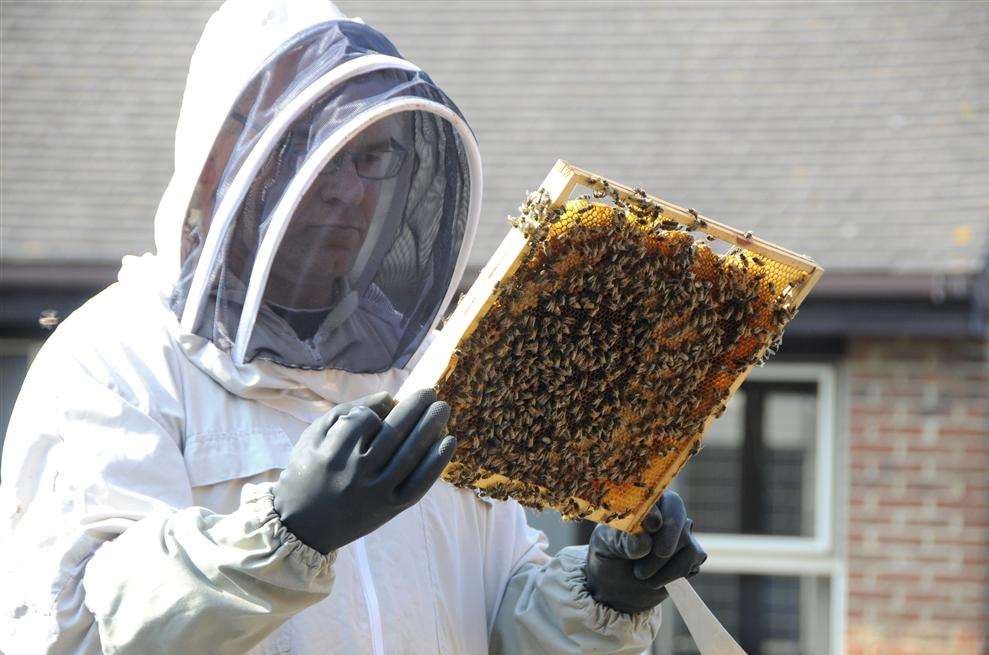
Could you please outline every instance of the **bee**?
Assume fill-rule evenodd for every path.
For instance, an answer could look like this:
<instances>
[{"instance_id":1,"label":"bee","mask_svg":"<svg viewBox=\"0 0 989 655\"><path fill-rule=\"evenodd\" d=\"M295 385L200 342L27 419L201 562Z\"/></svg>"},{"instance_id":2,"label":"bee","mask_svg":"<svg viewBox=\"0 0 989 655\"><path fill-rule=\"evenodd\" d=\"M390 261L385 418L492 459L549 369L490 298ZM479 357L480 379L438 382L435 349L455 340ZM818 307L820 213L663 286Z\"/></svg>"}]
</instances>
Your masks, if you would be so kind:
<instances>
[{"instance_id":1,"label":"bee","mask_svg":"<svg viewBox=\"0 0 989 655\"><path fill-rule=\"evenodd\" d=\"M41 312L37 323L42 327L48 330L52 330L60 323L61 319L58 314L58 311L54 309L46 309Z\"/></svg>"},{"instance_id":2,"label":"bee","mask_svg":"<svg viewBox=\"0 0 989 655\"><path fill-rule=\"evenodd\" d=\"M751 230L744 232L744 238L747 240L751 239L753 236L753 234Z\"/></svg>"}]
</instances>

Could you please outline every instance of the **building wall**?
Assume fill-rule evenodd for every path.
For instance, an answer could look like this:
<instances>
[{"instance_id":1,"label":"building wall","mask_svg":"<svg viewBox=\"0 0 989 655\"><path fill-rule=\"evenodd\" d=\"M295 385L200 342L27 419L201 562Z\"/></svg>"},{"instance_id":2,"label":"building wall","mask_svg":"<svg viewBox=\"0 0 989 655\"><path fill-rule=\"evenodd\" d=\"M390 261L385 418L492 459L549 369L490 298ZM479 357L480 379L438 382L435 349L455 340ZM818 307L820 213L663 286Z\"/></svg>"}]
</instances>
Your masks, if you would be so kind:
<instances>
[{"instance_id":1,"label":"building wall","mask_svg":"<svg viewBox=\"0 0 989 655\"><path fill-rule=\"evenodd\" d=\"M973 655L989 652L989 599L989 367L987 363L988 341L862 339L851 342L847 369L850 395L849 439L848 590L846 641L848 655L938 653Z\"/></svg>"}]
</instances>

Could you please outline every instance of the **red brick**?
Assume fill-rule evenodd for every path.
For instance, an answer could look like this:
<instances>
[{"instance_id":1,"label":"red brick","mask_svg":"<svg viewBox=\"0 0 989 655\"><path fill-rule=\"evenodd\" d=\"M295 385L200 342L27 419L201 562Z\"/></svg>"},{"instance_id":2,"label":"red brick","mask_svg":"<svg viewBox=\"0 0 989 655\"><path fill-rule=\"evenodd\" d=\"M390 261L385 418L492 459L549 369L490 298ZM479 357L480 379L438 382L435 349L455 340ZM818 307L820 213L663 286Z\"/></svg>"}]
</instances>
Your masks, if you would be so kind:
<instances>
[{"instance_id":1,"label":"red brick","mask_svg":"<svg viewBox=\"0 0 989 655\"><path fill-rule=\"evenodd\" d=\"M893 599L893 593L891 589L867 591L859 589L849 589L849 597L857 599L880 599L885 601Z\"/></svg>"},{"instance_id":2,"label":"red brick","mask_svg":"<svg viewBox=\"0 0 989 655\"><path fill-rule=\"evenodd\" d=\"M944 445L932 444L908 443L906 447L908 455L913 456L922 456L936 455L944 452Z\"/></svg>"},{"instance_id":3,"label":"red brick","mask_svg":"<svg viewBox=\"0 0 989 655\"><path fill-rule=\"evenodd\" d=\"M989 429L984 427L980 428L974 427L970 428L956 427L939 427L937 432L939 437L973 437L979 439L989 439Z\"/></svg>"},{"instance_id":4,"label":"red brick","mask_svg":"<svg viewBox=\"0 0 989 655\"><path fill-rule=\"evenodd\" d=\"M911 424L898 425L891 423L881 422L876 426L879 435L888 435L896 437L904 437L916 435L923 435L924 431L922 427L916 427Z\"/></svg>"},{"instance_id":5,"label":"red brick","mask_svg":"<svg viewBox=\"0 0 989 655\"><path fill-rule=\"evenodd\" d=\"M941 474L948 475L955 479L955 474L977 473L983 476L976 479L982 479L987 474L985 464L979 460L982 458L962 458L961 460L948 462L939 460L936 465L937 471Z\"/></svg>"},{"instance_id":6,"label":"red brick","mask_svg":"<svg viewBox=\"0 0 989 655\"><path fill-rule=\"evenodd\" d=\"M947 527L950 525L950 518L943 513L929 518L911 516L906 518L904 522L908 527L936 527L934 528Z\"/></svg>"},{"instance_id":7,"label":"red brick","mask_svg":"<svg viewBox=\"0 0 989 655\"><path fill-rule=\"evenodd\" d=\"M941 564L947 564L951 562L951 558L946 554L942 556L916 555L910 561L920 564L936 565Z\"/></svg>"},{"instance_id":8,"label":"red brick","mask_svg":"<svg viewBox=\"0 0 989 655\"><path fill-rule=\"evenodd\" d=\"M978 583L985 580L989 580L989 571L985 570L980 571L976 569L967 569L964 573L952 574L938 574L934 576L934 583L951 585L956 584L961 584Z\"/></svg>"},{"instance_id":9,"label":"red brick","mask_svg":"<svg viewBox=\"0 0 989 655\"><path fill-rule=\"evenodd\" d=\"M899 493L898 488L892 485L890 480L877 479L864 479L862 480L856 480L854 484L857 489L861 489L863 493L876 494L886 492L886 495L895 495Z\"/></svg>"},{"instance_id":10,"label":"red brick","mask_svg":"<svg viewBox=\"0 0 989 655\"><path fill-rule=\"evenodd\" d=\"M951 597L948 591L938 592L940 593L924 592L911 593L907 599L908 603L948 603L951 601Z\"/></svg>"},{"instance_id":11,"label":"red brick","mask_svg":"<svg viewBox=\"0 0 989 655\"><path fill-rule=\"evenodd\" d=\"M851 444L851 451L854 453L873 453L892 454L895 450L893 445L887 444L868 443L856 442Z\"/></svg>"},{"instance_id":12,"label":"red brick","mask_svg":"<svg viewBox=\"0 0 989 655\"><path fill-rule=\"evenodd\" d=\"M901 544L919 546L923 543L923 539L919 536L895 536L887 534L881 534L878 538L879 545L897 545Z\"/></svg>"},{"instance_id":13,"label":"red brick","mask_svg":"<svg viewBox=\"0 0 989 655\"><path fill-rule=\"evenodd\" d=\"M982 555L977 555L971 556L965 555L962 560L963 566L967 568L984 567L989 568L989 558L984 553L989 551L989 543L988 541Z\"/></svg>"},{"instance_id":14,"label":"red brick","mask_svg":"<svg viewBox=\"0 0 989 655\"><path fill-rule=\"evenodd\" d=\"M975 512L980 512L985 513L989 511L989 507L980 507L977 503L981 499L970 497L967 494L960 499L942 500L937 500L937 507L944 509L951 509L972 510Z\"/></svg>"},{"instance_id":15,"label":"red brick","mask_svg":"<svg viewBox=\"0 0 989 655\"><path fill-rule=\"evenodd\" d=\"M923 506L924 496L917 494L909 496L895 497L878 497L878 503L881 508L898 508L903 507L914 508Z\"/></svg>"},{"instance_id":16,"label":"red brick","mask_svg":"<svg viewBox=\"0 0 989 655\"><path fill-rule=\"evenodd\" d=\"M918 611L906 610L896 611L898 610L892 610L880 609L879 614L880 617L887 620L912 622L920 620L920 614Z\"/></svg>"},{"instance_id":17,"label":"red brick","mask_svg":"<svg viewBox=\"0 0 989 655\"><path fill-rule=\"evenodd\" d=\"M850 409L852 417L859 416L888 416L893 413L893 409L887 405L868 405L860 403L853 403Z\"/></svg>"},{"instance_id":18,"label":"red brick","mask_svg":"<svg viewBox=\"0 0 989 655\"><path fill-rule=\"evenodd\" d=\"M978 620L983 614L982 608L976 606L964 606L954 607L950 609L936 609L932 614L931 618L935 621L950 623L954 623L964 621Z\"/></svg>"},{"instance_id":19,"label":"red brick","mask_svg":"<svg viewBox=\"0 0 989 655\"><path fill-rule=\"evenodd\" d=\"M881 583L919 583L922 579L919 574L907 573L878 573L876 576L877 581Z\"/></svg>"}]
</instances>

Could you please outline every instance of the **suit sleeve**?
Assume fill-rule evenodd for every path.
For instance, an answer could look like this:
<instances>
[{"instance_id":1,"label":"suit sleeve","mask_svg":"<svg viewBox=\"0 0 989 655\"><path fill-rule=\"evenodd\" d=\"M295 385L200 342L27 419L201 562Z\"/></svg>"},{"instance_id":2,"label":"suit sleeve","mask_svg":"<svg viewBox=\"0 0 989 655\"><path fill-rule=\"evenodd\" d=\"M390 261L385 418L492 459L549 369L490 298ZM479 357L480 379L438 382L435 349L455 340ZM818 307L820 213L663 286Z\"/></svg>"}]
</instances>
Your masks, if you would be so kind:
<instances>
[{"instance_id":1,"label":"suit sleeve","mask_svg":"<svg viewBox=\"0 0 989 655\"><path fill-rule=\"evenodd\" d=\"M514 502L504 504L500 511L513 514L502 519L511 527L503 527L498 533L513 536L514 543L502 544L502 548L511 548L516 556L495 614L490 634L491 653L502 655L528 653L542 653L556 655L587 653L630 655L642 653L654 640L660 627L660 609L638 614L624 614L594 601L587 590L584 569L587 559L587 546L563 548L554 558L545 553L546 540L544 535L528 526L523 509Z\"/></svg>"},{"instance_id":2,"label":"suit sleeve","mask_svg":"<svg viewBox=\"0 0 989 655\"><path fill-rule=\"evenodd\" d=\"M286 530L273 510L270 486L246 487L240 508L225 516L192 506L191 488L181 451L180 402L152 376L143 378L137 364L122 362L118 372L98 371L58 352L55 334L34 362L12 415L2 459L0 547L0 652L80 654L111 653L244 653L292 615L329 594L333 582L333 554L327 557L309 548Z\"/></svg>"}]
</instances>

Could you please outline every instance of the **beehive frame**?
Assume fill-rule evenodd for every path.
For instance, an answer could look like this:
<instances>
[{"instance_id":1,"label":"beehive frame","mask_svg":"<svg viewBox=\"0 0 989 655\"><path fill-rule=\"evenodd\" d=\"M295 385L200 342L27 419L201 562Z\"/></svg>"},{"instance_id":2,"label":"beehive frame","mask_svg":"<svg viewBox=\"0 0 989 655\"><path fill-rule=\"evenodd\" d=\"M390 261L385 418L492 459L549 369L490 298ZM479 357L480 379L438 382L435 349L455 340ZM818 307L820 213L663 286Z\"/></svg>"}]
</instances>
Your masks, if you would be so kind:
<instances>
[{"instance_id":1,"label":"beehive frame","mask_svg":"<svg viewBox=\"0 0 989 655\"><path fill-rule=\"evenodd\" d=\"M514 274L529 253L534 242L513 226L469 290L462 298L440 332L403 385L397 396L401 398L417 389L438 386L457 366L456 352L459 344L470 336L498 296L498 285ZM803 273L801 280L789 288L787 305L794 310L802 303L823 273L823 269L811 259L704 216L689 208L683 208L647 194L645 200L661 207L663 218L676 222L747 252ZM661 474L635 511L624 517L608 521L609 525L632 533L640 528L641 520L693 453L697 451L699 443L715 416L711 414L705 421L702 428L690 438L682 441L676 450L652 462L649 468ZM592 188L603 180L624 199L643 198L640 192L618 182L558 160L543 182L538 192L544 192L551 208L567 203L578 187ZM494 474L479 481L476 486L481 489L509 481L505 476ZM748 366L731 384L725 402L731 398L747 377L752 367ZM598 507L583 517L598 522L608 517L609 511ZM583 510L591 509L583 499L573 498Z\"/></svg>"}]
</instances>

